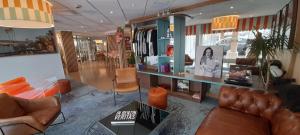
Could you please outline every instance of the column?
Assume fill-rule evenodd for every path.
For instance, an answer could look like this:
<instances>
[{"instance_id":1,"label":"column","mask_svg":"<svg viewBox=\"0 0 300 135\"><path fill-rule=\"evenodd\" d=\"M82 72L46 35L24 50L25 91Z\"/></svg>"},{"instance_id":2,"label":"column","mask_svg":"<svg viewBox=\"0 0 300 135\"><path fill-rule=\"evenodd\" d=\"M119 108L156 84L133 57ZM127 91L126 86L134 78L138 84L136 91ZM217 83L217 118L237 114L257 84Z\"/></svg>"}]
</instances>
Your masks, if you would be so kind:
<instances>
[{"instance_id":1,"label":"column","mask_svg":"<svg viewBox=\"0 0 300 135\"><path fill-rule=\"evenodd\" d=\"M64 51L63 53L65 58L66 66L68 74L69 73L73 72L77 72L78 71L78 67L76 51L74 43L73 36L72 32L68 31L61 31L62 46Z\"/></svg>"},{"instance_id":2,"label":"column","mask_svg":"<svg viewBox=\"0 0 300 135\"><path fill-rule=\"evenodd\" d=\"M232 36L232 38L230 46L230 50L227 51L226 58L231 59L236 59L238 56L237 48L238 44L238 33L237 31L233 31Z\"/></svg>"}]
</instances>

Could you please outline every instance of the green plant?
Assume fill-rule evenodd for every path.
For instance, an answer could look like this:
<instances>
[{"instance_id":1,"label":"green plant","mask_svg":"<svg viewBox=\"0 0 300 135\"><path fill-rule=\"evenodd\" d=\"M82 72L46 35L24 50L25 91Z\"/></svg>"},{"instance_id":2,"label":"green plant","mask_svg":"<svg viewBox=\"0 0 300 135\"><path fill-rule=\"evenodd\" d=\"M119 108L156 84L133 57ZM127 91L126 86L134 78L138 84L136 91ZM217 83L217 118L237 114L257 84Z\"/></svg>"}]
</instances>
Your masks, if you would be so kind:
<instances>
[{"instance_id":1,"label":"green plant","mask_svg":"<svg viewBox=\"0 0 300 135\"><path fill-rule=\"evenodd\" d=\"M272 60L276 58L278 52L282 52L289 47L289 41L288 43L289 38L283 34L280 34L280 32L275 31L267 36L263 36L263 34L257 30L253 31L254 36L256 37L252 40L249 40L250 48L250 50L249 55L256 58L258 62L259 60L260 62L260 72L265 89L268 89L270 80L270 68ZM285 33L284 29L285 30L288 30L286 26L281 33Z\"/></svg>"},{"instance_id":2,"label":"green plant","mask_svg":"<svg viewBox=\"0 0 300 135\"><path fill-rule=\"evenodd\" d=\"M131 53L128 59L128 64L134 65L135 63L135 56L134 52L131 52Z\"/></svg>"}]
</instances>

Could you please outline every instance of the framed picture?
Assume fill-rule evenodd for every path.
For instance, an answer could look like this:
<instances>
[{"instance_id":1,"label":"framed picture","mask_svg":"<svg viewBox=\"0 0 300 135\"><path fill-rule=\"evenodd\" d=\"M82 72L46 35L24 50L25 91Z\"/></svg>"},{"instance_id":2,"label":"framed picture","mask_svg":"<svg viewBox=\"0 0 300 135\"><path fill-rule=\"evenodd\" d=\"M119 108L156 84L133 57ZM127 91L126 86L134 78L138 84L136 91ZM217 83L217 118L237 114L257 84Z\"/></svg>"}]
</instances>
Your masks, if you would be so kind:
<instances>
[{"instance_id":1,"label":"framed picture","mask_svg":"<svg viewBox=\"0 0 300 135\"><path fill-rule=\"evenodd\" d=\"M222 74L223 56L223 47L221 46L211 46L209 47L205 46L198 46L197 50L196 51L196 57L195 70L195 74L201 76L213 77L217 78L221 78Z\"/></svg>"},{"instance_id":2,"label":"framed picture","mask_svg":"<svg viewBox=\"0 0 300 135\"><path fill-rule=\"evenodd\" d=\"M0 27L0 57L6 56L21 55L27 55L42 54L53 53L57 53L56 42L55 44L54 28L37 29L21 28L16 28Z\"/></svg>"}]
</instances>

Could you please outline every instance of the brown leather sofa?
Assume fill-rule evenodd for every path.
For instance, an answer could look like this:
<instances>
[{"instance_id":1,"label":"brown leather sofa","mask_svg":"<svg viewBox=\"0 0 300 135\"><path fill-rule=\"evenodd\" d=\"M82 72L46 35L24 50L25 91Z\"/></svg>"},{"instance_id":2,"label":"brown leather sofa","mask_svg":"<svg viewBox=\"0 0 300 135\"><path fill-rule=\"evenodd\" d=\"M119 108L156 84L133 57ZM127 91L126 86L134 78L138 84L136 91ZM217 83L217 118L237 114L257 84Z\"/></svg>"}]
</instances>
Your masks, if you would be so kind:
<instances>
[{"instance_id":1,"label":"brown leather sofa","mask_svg":"<svg viewBox=\"0 0 300 135\"><path fill-rule=\"evenodd\" d=\"M222 87L219 97L219 107L214 108L208 115L197 130L196 135L300 135L300 117L286 109L281 108L281 100L276 96L271 94L258 91L251 91L247 89L243 88L227 87Z\"/></svg>"},{"instance_id":2,"label":"brown leather sofa","mask_svg":"<svg viewBox=\"0 0 300 135\"><path fill-rule=\"evenodd\" d=\"M23 99L15 97L10 96L6 94L0 94L0 130L3 135L26 135L38 133L44 133L47 127L58 117L61 112L61 106L59 100L55 97L49 97L31 100ZM64 115L63 117L65 122Z\"/></svg>"}]
</instances>

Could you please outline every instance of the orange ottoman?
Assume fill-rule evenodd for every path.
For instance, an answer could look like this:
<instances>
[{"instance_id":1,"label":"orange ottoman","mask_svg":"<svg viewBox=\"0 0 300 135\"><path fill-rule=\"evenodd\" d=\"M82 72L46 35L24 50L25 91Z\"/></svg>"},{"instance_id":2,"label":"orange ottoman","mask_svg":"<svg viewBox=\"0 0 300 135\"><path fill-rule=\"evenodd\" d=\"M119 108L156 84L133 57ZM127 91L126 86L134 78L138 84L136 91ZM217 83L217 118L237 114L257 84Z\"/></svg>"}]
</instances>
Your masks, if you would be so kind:
<instances>
[{"instance_id":1,"label":"orange ottoman","mask_svg":"<svg viewBox=\"0 0 300 135\"><path fill-rule=\"evenodd\" d=\"M166 89L160 87L156 87L154 88L150 88L149 92L148 93L148 104L155 107L162 109L166 109L167 105L168 96L167 91Z\"/></svg>"},{"instance_id":2,"label":"orange ottoman","mask_svg":"<svg viewBox=\"0 0 300 135\"><path fill-rule=\"evenodd\" d=\"M65 94L71 91L71 85L69 80L67 79L61 79L57 81L58 85L59 83L60 89L61 94Z\"/></svg>"}]
</instances>

